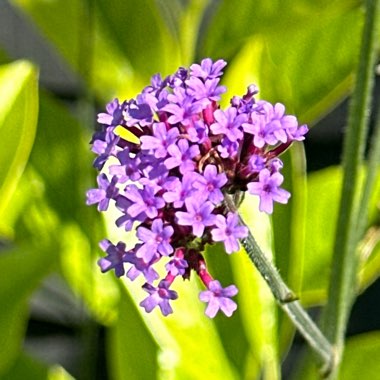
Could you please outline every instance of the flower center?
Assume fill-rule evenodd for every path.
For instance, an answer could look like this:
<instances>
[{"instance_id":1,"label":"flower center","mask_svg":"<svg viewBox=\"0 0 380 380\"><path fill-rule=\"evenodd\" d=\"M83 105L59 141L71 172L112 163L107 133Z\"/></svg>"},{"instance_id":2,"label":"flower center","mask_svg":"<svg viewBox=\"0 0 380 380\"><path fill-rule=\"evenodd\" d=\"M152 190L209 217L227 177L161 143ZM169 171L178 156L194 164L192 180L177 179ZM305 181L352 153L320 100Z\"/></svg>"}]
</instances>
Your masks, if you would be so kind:
<instances>
[{"instance_id":1,"label":"flower center","mask_svg":"<svg viewBox=\"0 0 380 380\"><path fill-rule=\"evenodd\" d=\"M201 214L196 214L194 218L196 220L194 221L201 222L203 219Z\"/></svg>"}]
</instances>

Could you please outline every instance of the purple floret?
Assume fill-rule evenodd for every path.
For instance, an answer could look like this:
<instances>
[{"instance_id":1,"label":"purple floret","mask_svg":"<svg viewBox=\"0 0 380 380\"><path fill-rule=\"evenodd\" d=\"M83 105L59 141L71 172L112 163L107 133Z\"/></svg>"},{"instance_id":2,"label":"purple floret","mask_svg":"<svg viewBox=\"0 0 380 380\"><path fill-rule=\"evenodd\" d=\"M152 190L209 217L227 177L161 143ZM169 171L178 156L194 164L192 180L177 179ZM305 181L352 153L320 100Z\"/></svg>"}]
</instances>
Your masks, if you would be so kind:
<instances>
[{"instance_id":1,"label":"purple floret","mask_svg":"<svg viewBox=\"0 0 380 380\"><path fill-rule=\"evenodd\" d=\"M242 114L237 115L237 108L231 107L224 111L219 109L214 112L214 115L216 122L210 126L211 131L216 135L219 134L223 134L232 142L242 139L243 135L242 124L246 122L248 115Z\"/></svg>"},{"instance_id":2,"label":"purple floret","mask_svg":"<svg viewBox=\"0 0 380 380\"><path fill-rule=\"evenodd\" d=\"M198 101L196 102L192 96L189 96L183 88L174 88L174 94L168 95L169 103L161 109L167 112L172 115L168 117L168 123L173 124L181 123L186 126L190 124L193 120L193 116L201 112L204 107L208 105L208 101Z\"/></svg>"},{"instance_id":3,"label":"purple floret","mask_svg":"<svg viewBox=\"0 0 380 380\"><path fill-rule=\"evenodd\" d=\"M154 123L152 129L153 127L153 136L141 136L141 149L153 151L155 158L165 158L168 154L167 149L171 144L175 143L179 136L179 132L177 128L172 128L167 130L165 123Z\"/></svg>"},{"instance_id":4,"label":"purple floret","mask_svg":"<svg viewBox=\"0 0 380 380\"><path fill-rule=\"evenodd\" d=\"M100 267L103 273L108 271L114 269L117 277L123 276L125 272L124 267L124 263L129 262L128 255L126 251L126 246L124 242L119 242L116 246L112 244L109 240L105 239L99 243L102 250L107 253L107 256L98 260L98 264Z\"/></svg>"},{"instance_id":5,"label":"purple floret","mask_svg":"<svg viewBox=\"0 0 380 380\"><path fill-rule=\"evenodd\" d=\"M118 177L118 183L124 183L129 180L136 181L140 179L141 175L138 168L140 162L139 158L132 156L128 147L125 147L124 150L117 153L117 157L121 165L114 164L116 165L110 165L109 173Z\"/></svg>"},{"instance_id":6,"label":"purple floret","mask_svg":"<svg viewBox=\"0 0 380 380\"><path fill-rule=\"evenodd\" d=\"M155 219L152 224L151 229L144 227L139 227L137 230L137 236L143 243L141 247L136 251L136 256L145 260L143 261L149 262L157 252L163 256L167 256L173 252L173 248L170 244L170 238L173 234L174 230L172 226L164 226L163 221L159 219Z\"/></svg>"},{"instance_id":7,"label":"purple floret","mask_svg":"<svg viewBox=\"0 0 380 380\"><path fill-rule=\"evenodd\" d=\"M163 194L164 200L168 203L173 203L174 208L178 208L182 207L186 199L194 194L196 190L193 188L194 178L193 173L188 173L183 176L181 181L177 178L174 180L165 184L164 188L168 191Z\"/></svg>"},{"instance_id":8,"label":"purple floret","mask_svg":"<svg viewBox=\"0 0 380 380\"><path fill-rule=\"evenodd\" d=\"M149 218L153 218L157 217L159 209L165 206L164 200L160 197L154 194L158 191L151 186L146 186L142 189L138 189L136 185L128 185L125 192L125 197L130 200L132 204L127 211L130 216L135 217L144 212Z\"/></svg>"},{"instance_id":9,"label":"purple floret","mask_svg":"<svg viewBox=\"0 0 380 380\"><path fill-rule=\"evenodd\" d=\"M159 278L158 273L154 270L153 265L157 260L157 257L155 257L150 261L148 263L134 255L134 257L131 261L132 267L127 271L126 276L133 282L138 276L143 275L145 279L148 283L152 283ZM134 250L136 251L139 247L137 245Z\"/></svg>"},{"instance_id":10,"label":"purple floret","mask_svg":"<svg viewBox=\"0 0 380 380\"><path fill-rule=\"evenodd\" d=\"M227 89L223 86L218 86L219 79L209 79L204 82L198 78L192 77L186 81L187 87L187 93L195 99L198 100L206 99L210 101L220 101L220 95L224 93Z\"/></svg>"},{"instance_id":11,"label":"purple floret","mask_svg":"<svg viewBox=\"0 0 380 380\"><path fill-rule=\"evenodd\" d=\"M99 155L94 161L93 165L96 169L101 170L106 162L111 156L115 156L118 152L117 145L120 140L120 138L114 134L114 127L109 127L104 130L100 132L95 133L92 140L92 151Z\"/></svg>"},{"instance_id":12,"label":"purple floret","mask_svg":"<svg viewBox=\"0 0 380 380\"><path fill-rule=\"evenodd\" d=\"M232 213L228 213L227 218L221 215L217 215L215 223L217 227L211 231L212 239L216 242L223 242L227 253L231 253L235 252L239 250L239 239L247 237L248 233L247 227L239 225L239 219L237 214Z\"/></svg>"},{"instance_id":13,"label":"purple floret","mask_svg":"<svg viewBox=\"0 0 380 380\"><path fill-rule=\"evenodd\" d=\"M164 316L170 315L173 311L169 302L170 300L174 300L178 298L177 292L169 289L170 284L166 281L161 281L157 288L147 283L143 285L143 289L149 293L149 296L143 300L140 304L145 310L145 311L149 313L157 306L159 306L161 311Z\"/></svg>"},{"instance_id":14,"label":"purple floret","mask_svg":"<svg viewBox=\"0 0 380 380\"><path fill-rule=\"evenodd\" d=\"M106 109L107 113L99 113L97 119L98 123L105 125L116 126L117 126L123 123L123 113L125 106L125 102L121 104L120 104L118 99L116 97L113 101L107 104Z\"/></svg>"},{"instance_id":15,"label":"purple floret","mask_svg":"<svg viewBox=\"0 0 380 380\"><path fill-rule=\"evenodd\" d=\"M106 175L103 173L97 177L98 187L97 189L91 189L87 191L87 199L86 204L89 205L98 203L98 211L106 211L108 208L110 200L116 198L118 194L118 189L116 186L117 182L117 177L115 176L109 181Z\"/></svg>"},{"instance_id":16,"label":"purple floret","mask_svg":"<svg viewBox=\"0 0 380 380\"><path fill-rule=\"evenodd\" d=\"M208 198L212 203L216 205L222 202L224 198L221 188L226 184L228 180L224 172L219 174L215 165L207 165L202 175L198 174L194 174L194 187L203 194L207 195Z\"/></svg>"},{"instance_id":17,"label":"purple floret","mask_svg":"<svg viewBox=\"0 0 380 380\"><path fill-rule=\"evenodd\" d=\"M238 293L238 290L235 285L231 285L225 288L223 288L218 280L214 280L209 283L208 290L202 291L199 295L199 299L203 302L209 303L204 313L210 318L214 318L220 309L226 316L230 317L237 308L236 303L230 299Z\"/></svg>"},{"instance_id":18,"label":"purple floret","mask_svg":"<svg viewBox=\"0 0 380 380\"><path fill-rule=\"evenodd\" d=\"M182 258L176 257L175 257L165 265L166 270L171 274L169 275L175 276L184 275L186 270L186 269L190 265L188 265L187 261Z\"/></svg>"},{"instance_id":19,"label":"purple floret","mask_svg":"<svg viewBox=\"0 0 380 380\"><path fill-rule=\"evenodd\" d=\"M185 226L192 226L193 234L198 237L200 237L203 235L205 227L212 226L215 222L215 215L212 213L214 209L214 205L208 201L204 202L202 198L198 197L199 198L187 198L185 201L187 212L177 211L175 214L177 218L177 224Z\"/></svg>"},{"instance_id":20,"label":"purple floret","mask_svg":"<svg viewBox=\"0 0 380 380\"><path fill-rule=\"evenodd\" d=\"M193 64L190 66L191 74L192 75L203 79L220 77L223 74L222 69L228 64L223 60L218 60L214 62L209 58L207 58L202 60L200 65L198 64Z\"/></svg>"},{"instance_id":21,"label":"purple floret","mask_svg":"<svg viewBox=\"0 0 380 380\"><path fill-rule=\"evenodd\" d=\"M199 145L189 145L188 141L184 139L180 139L177 144L173 144L169 146L167 150L171 157L167 158L165 161L165 165L168 169L172 169L178 166L181 173L182 174L192 171L195 169L195 163L193 160L193 158L200 154Z\"/></svg>"},{"instance_id":22,"label":"purple floret","mask_svg":"<svg viewBox=\"0 0 380 380\"><path fill-rule=\"evenodd\" d=\"M276 172L271 174L268 169L263 169L259 174L259 182L254 182L247 185L249 193L254 195L258 195L260 198L259 210L271 214L273 211L273 201L281 203L287 203L290 197L290 193L283 189L279 188L283 181L283 177L280 173Z\"/></svg>"}]
</instances>

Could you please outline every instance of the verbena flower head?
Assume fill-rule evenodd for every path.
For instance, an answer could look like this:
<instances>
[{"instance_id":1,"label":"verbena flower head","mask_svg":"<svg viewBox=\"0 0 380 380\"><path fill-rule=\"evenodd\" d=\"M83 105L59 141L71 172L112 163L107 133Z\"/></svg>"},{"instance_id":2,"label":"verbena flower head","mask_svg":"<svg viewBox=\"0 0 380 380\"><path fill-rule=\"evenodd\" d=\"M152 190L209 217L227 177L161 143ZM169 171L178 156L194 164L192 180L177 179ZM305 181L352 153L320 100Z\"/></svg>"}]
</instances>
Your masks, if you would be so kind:
<instances>
[{"instance_id":1,"label":"verbena flower head","mask_svg":"<svg viewBox=\"0 0 380 380\"><path fill-rule=\"evenodd\" d=\"M190 65L190 69L180 68L174 74L162 79L159 74L152 77L151 84L133 99L121 102L116 98L106 106L106 112L98 114L100 129L92 138L92 151L98 155L93 164L99 170L98 187L87 192L87 204L97 204L98 211L106 211L112 201L120 213L115 224L126 231L134 231L138 241L135 246L127 247L122 241L115 244L103 239L100 246L108 255L98 261L103 273L113 269L118 277L126 275L132 281L141 275L146 279L143 288L149 295L139 304L149 313L157 306L165 316L172 313L171 302L179 297L171 287L176 278L188 279L194 271L206 287L200 294L200 300L208 303L205 313L212 318L220 311L230 317L237 307L231 298L238 293L234 284L224 288L208 271L202 253L206 245L222 242L228 255L239 250L239 240L249 235L247 228L239 224L238 215L228 211L223 201L225 195L246 192L259 197L259 210L271 214L274 202L286 203L291 195L280 187L283 181L280 171L283 165L278 157L294 140L302 141L309 128L304 125L299 126L296 117L286 114L284 105L255 99L258 92L256 86L250 85L243 97L233 96L227 109L221 109L218 102L226 89L219 84L226 62L222 60L213 61L208 57L199 64ZM122 128L137 136L138 143L125 140ZM156 269L163 262L167 274L161 279ZM112 163L105 165L111 159Z\"/></svg>"}]
</instances>

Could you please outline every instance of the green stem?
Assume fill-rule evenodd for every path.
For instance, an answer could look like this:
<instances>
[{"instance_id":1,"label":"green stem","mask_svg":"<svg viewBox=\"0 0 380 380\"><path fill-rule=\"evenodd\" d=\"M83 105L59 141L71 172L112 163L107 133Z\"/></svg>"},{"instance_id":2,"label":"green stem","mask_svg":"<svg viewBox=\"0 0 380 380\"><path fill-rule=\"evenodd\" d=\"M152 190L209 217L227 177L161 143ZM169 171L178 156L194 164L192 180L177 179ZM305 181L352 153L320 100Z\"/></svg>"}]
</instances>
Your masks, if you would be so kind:
<instances>
[{"instance_id":1,"label":"green stem","mask_svg":"<svg viewBox=\"0 0 380 380\"><path fill-rule=\"evenodd\" d=\"M373 192L376 181L376 179L379 174L380 150L380 97L376 108L377 110L377 116L369 150L367 166L366 173L366 177L363 186L363 191L362 196L360 201L358 221L357 230L360 237L364 234L368 219L369 204L371 196Z\"/></svg>"},{"instance_id":2,"label":"green stem","mask_svg":"<svg viewBox=\"0 0 380 380\"><path fill-rule=\"evenodd\" d=\"M331 345L298 301L294 294L285 283L276 268L261 250L248 228L249 233L247 237L240 240L249 257L265 280L270 288L279 305L288 316L298 330L318 356L323 365L322 372L329 373L333 367L334 359L334 353ZM225 195L225 205L228 210L239 215L239 220L241 225L245 225L237 210L233 200L229 195Z\"/></svg>"},{"instance_id":3,"label":"green stem","mask_svg":"<svg viewBox=\"0 0 380 380\"><path fill-rule=\"evenodd\" d=\"M379 0L367 0L367 4L361 51L356 82L356 87L352 97L347 131L344 142L343 159L344 174L339 215L337 224L328 300L323 316L323 330L330 341L336 346L337 356L337 368L330 378L336 378L344 346L344 338L348 317L353 300L353 293L352 288L355 281L358 263L356 252L357 245L360 238L357 228L358 210L358 192L359 167L362 162L368 127L368 113L373 85L373 79L375 56L376 27L379 22Z\"/></svg>"}]
</instances>

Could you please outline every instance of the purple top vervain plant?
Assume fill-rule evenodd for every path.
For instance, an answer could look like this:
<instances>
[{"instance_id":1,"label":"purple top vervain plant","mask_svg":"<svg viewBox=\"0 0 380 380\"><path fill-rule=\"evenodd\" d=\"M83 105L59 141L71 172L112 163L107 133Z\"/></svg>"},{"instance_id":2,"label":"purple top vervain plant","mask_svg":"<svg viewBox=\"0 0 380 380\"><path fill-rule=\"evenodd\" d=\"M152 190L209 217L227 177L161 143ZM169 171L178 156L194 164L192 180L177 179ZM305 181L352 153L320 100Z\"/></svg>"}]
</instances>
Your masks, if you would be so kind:
<instances>
[{"instance_id":1,"label":"purple top vervain plant","mask_svg":"<svg viewBox=\"0 0 380 380\"><path fill-rule=\"evenodd\" d=\"M140 304L148 313L158 305L164 315L172 313L170 302L178 297L177 293L169 288L177 277L189 278L192 270L198 275L207 289L200 294L200 300L208 303L205 313L212 318L220 310L229 317L237 307L231 297L237 294L237 288L233 285L224 288L209 274L202 252L206 244L223 241L227 254L239 250L239 240L248 235L247 227L240 225L237 214L228 211L223 202L224 195L247 191L260 199L259 210L272 214L274 202L286 203L291 195L279 186L284 182L280 171L283 165L278 156L295 140L303 140L308 130L305 125L299 126L296 117L285 114L285 107L279 103L274 105L262 100L256 101L257 88L251 84L243 97L234 96L227 109L221 110L218 101L226 89L219 84L226 62L222 60L214 62L208 58L188 69L181 68L174 74L163 79L158 74L153 77L151 83L135 98L121 103L115 98L97 118L102 128L92 138L93 150L98 156L93 164L101 173L98 178L99 189L90 189L87 194L87 204L98 204L99 211L105 211L112 200L121 213L115 224L130 232L135 226L138 243L128 249L122 241L114 245L106 239L100 246L108 255L98 261L103 272L114 269L117 276L127 275L132 281L141 273L147 281L142 288L150 294ZM137 144L123 138L117 127L125 128L140 140ZM161 260L166 260L166 275L161 281L154 267ZM113 165L104 166L112 156Z\"/></svg>"}]
</instances>

